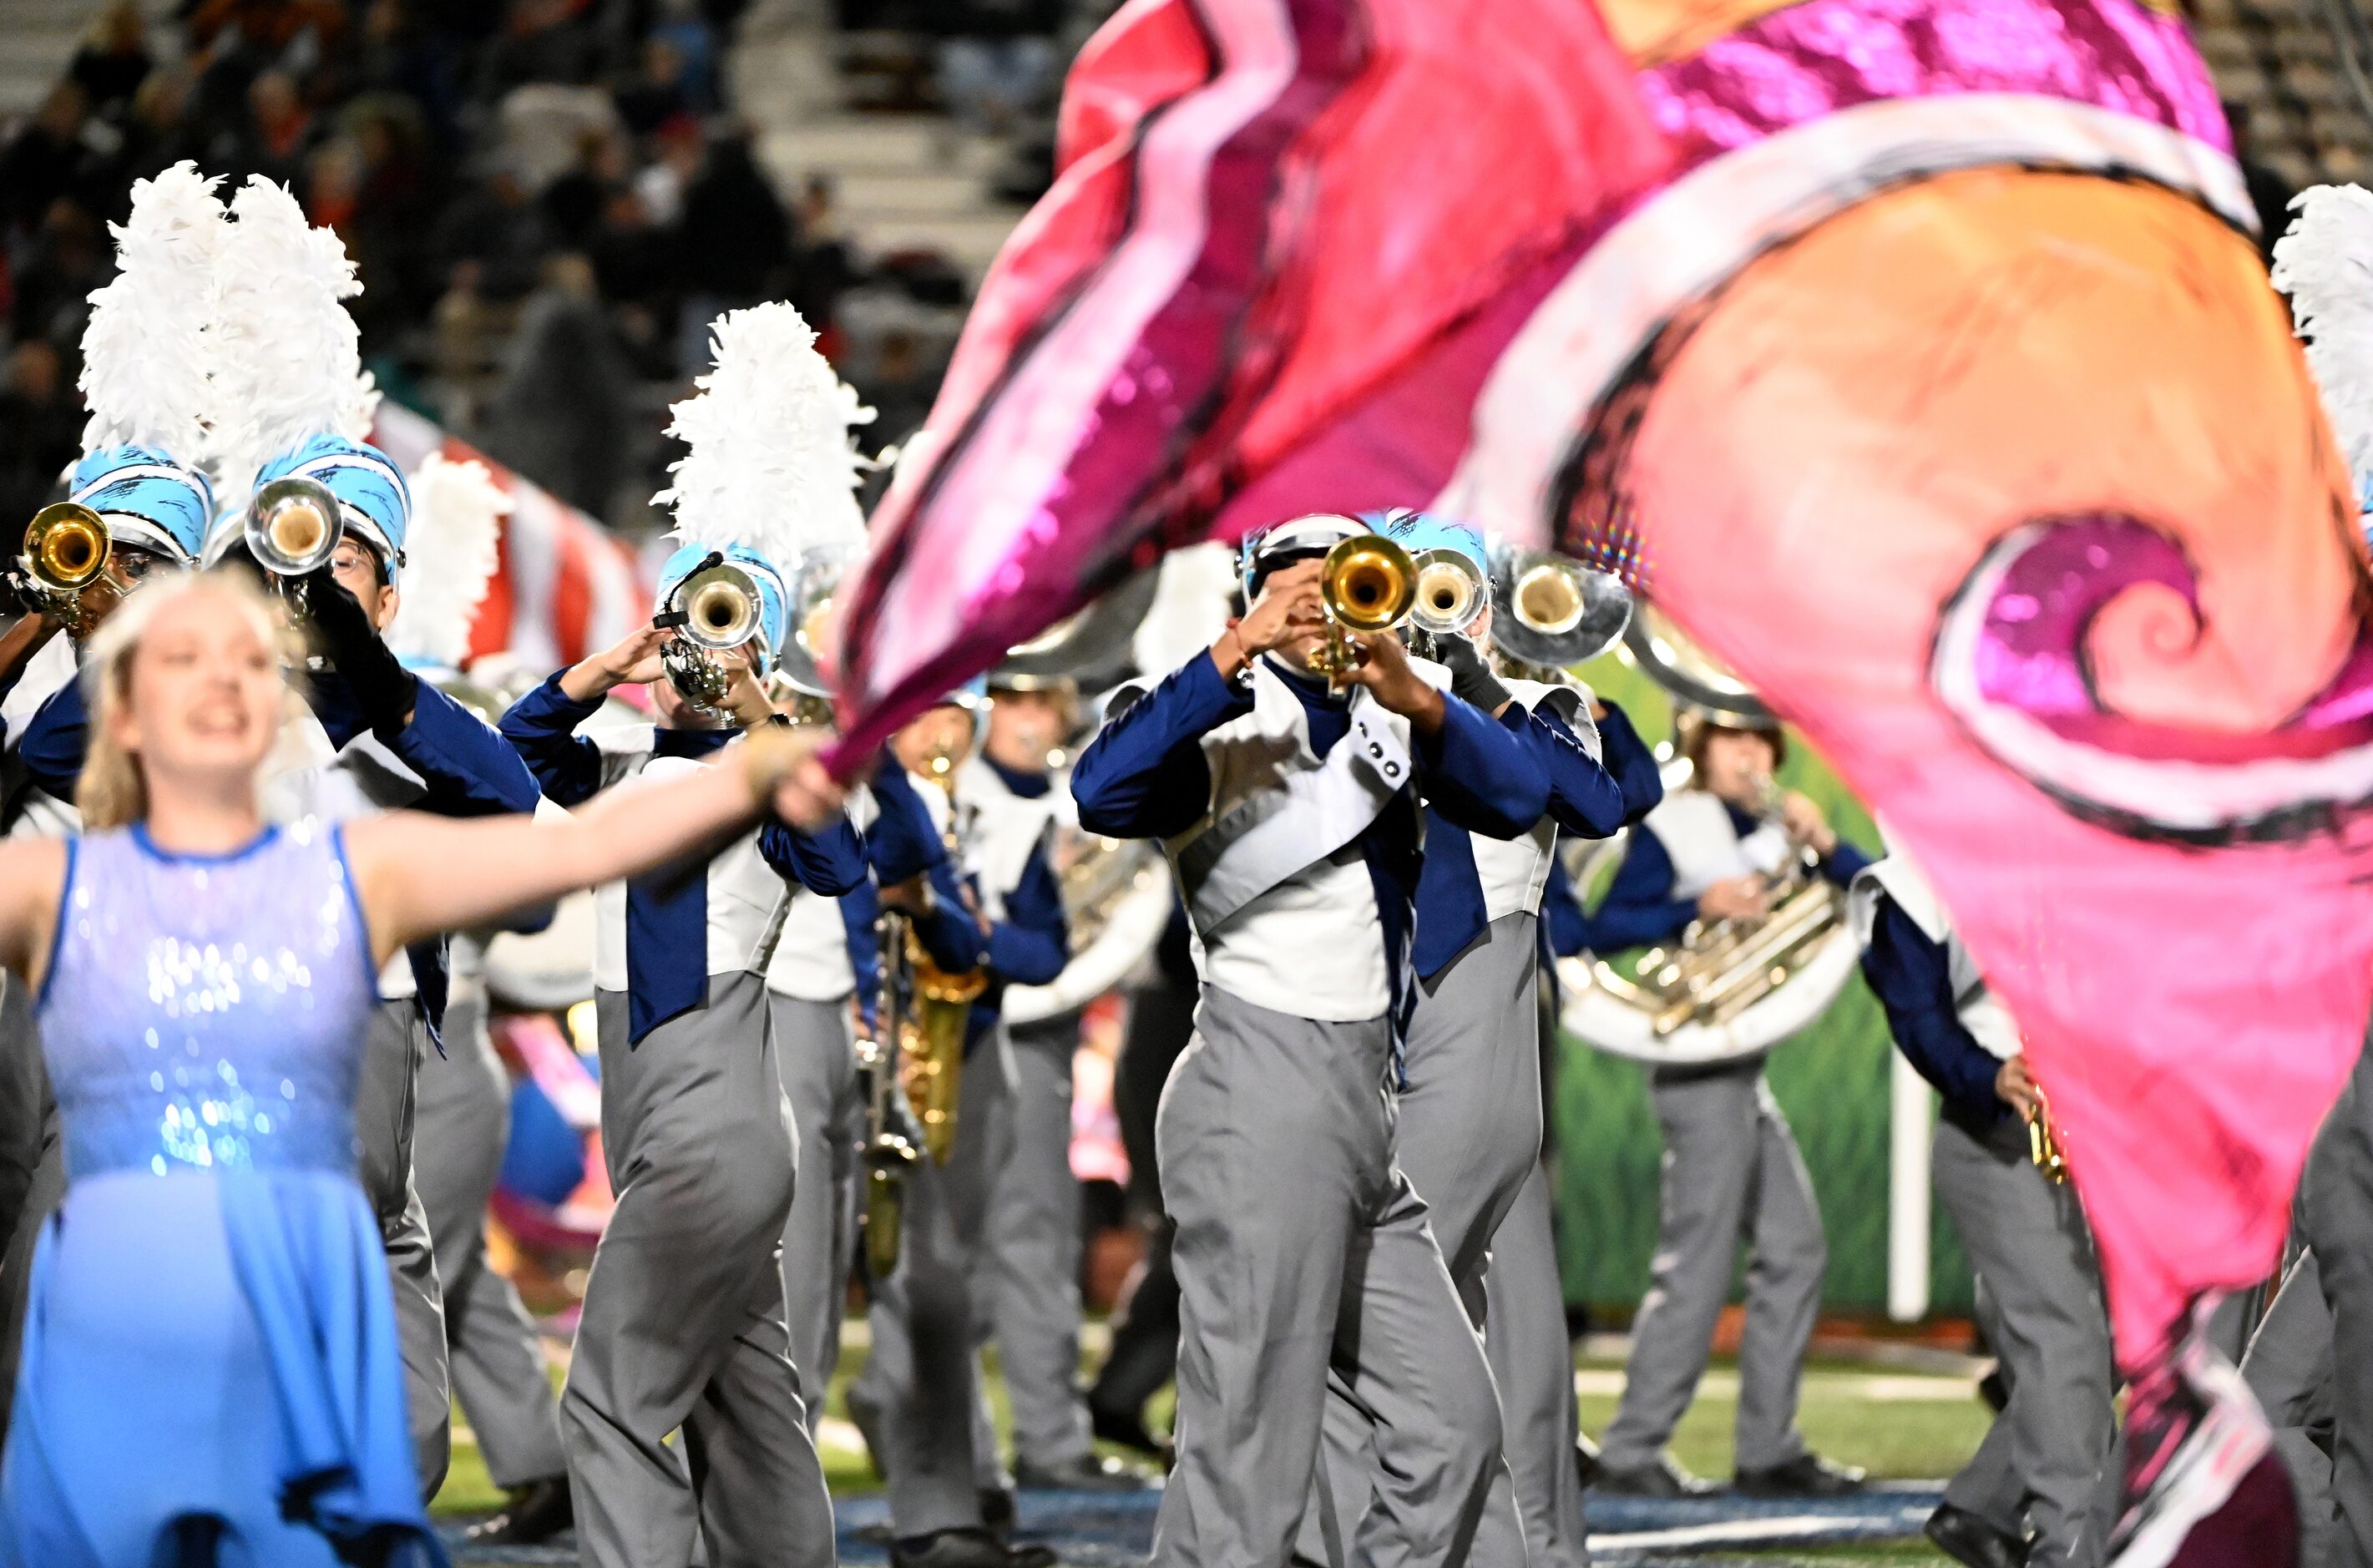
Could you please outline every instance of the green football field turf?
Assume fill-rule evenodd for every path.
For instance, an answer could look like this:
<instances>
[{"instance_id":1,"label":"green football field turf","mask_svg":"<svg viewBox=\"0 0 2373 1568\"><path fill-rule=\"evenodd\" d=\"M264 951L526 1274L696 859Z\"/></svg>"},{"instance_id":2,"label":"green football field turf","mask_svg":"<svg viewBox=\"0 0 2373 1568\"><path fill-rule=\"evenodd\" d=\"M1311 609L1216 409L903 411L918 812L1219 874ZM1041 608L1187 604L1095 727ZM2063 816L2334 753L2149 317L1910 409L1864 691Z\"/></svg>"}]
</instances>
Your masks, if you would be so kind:
<instances>
[{"instance_id":1,"label":"green football field turf","mask_svg":"<svg viewBox=\"0 0 2373 1568\"><path fill-rule=\"evenodd\" d=\"M1990 1417L1968 1379L1821 1363L1807 1370L1802 1426L1815 1450L1887 1479L1929 1479L1948 1476L1964 1462L1985 1431ZM1728 1363L1717 1363L1675 1438L1674 1450L1683 1464L1701 1475L1724 1479L1731 1469L1731 1425L1736 1405L1736 1373ZM836 1494L851 1494L879 1488L846 1420L839 1390L863 1363L862 1330L852 1334L828 1408L821 1455ZM1919 1542L1790 1550L1781 1554L1724 1554L1721 1561L1771 1568L1795 1563L1884 1564L1891 1568L1949 1568L1949 1561ZM439 1513L474 1513L492 1509L500 1500L465 1429L459 1429L450 1472L435 1505ZM1581 1416L1585 1430L1596 1433L1611 1419L1619 1385L1619 1364L1586 1358L1578 1363ZM988 1396L1002 1422L1004 1394L991 1357Z\"/></svg>"}]
</instances>

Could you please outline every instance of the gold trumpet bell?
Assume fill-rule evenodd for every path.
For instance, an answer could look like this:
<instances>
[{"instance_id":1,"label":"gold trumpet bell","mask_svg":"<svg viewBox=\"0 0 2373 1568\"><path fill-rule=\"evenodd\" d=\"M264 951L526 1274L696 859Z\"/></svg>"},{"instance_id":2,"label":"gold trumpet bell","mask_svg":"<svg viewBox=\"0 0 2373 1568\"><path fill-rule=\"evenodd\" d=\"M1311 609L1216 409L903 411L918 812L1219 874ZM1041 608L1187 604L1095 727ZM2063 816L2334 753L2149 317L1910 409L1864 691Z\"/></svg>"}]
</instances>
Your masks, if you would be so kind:
<instances>
[{"instance_id":1,"label":"gold trumpet bell","mask_svg":"<svg viewBox=\"0 0 2373 1568\"><path fill-rule=\"evenodd\" d=\"M99 579L109 566L111 551L105 521L96 510L75 502L59 502L41 508L27 525L20 564L36 587L53 596L74 594Z\"/></svg>"},{"instance_id":2,"label":"gold trumpet bell","mask_svg":"<svg viewBox=\"0 0 2373 1568\"><path fill-rule=\"evenodd\" d=\"M1353 667L1349 634L1375 635L1395 626L1409 616L1418 595L1416 562L1406 549L1385 536L1370 533L1341 540L1329 550L1322 564L1321 598L1329 628L1327 642L1313 663L1334 685Z\"/></svg>"}]
</instances>

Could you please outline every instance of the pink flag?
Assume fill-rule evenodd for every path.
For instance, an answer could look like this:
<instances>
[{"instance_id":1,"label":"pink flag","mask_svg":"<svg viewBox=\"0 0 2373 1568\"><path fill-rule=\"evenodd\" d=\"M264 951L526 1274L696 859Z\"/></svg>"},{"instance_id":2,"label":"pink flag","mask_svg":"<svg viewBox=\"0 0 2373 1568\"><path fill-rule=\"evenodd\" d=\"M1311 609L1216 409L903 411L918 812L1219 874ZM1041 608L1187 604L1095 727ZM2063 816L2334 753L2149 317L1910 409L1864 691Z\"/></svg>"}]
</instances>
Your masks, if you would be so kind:
<instances>
[{"instance_id":1,"label":"pink flag","mask_svg":"<svg viewBox=\"0 0 2373 1568\"><path fill-rule=\"evenodd\" d=\"M1166 545L1308 509L1425 502L1522 540L1555 539L1619 568L1803 727L1908 844L2026 1033L2098 1235L2125 1363L2160 1361L2197 1297L2259 1280L2274 1265L2304 1150L2357 1047L2372 985L2373 673L2353 497L2281 310L2242 231L2252 220L2206 73L2173 17L2133 0L1606 0L1601 19L1577 0L1160 0L1126 7L1081 61L1065 107L1066 171L989 276L918 461L894 488L849 629L846 757L861 756L915 708Z\"/></svg>"}]
</instances>

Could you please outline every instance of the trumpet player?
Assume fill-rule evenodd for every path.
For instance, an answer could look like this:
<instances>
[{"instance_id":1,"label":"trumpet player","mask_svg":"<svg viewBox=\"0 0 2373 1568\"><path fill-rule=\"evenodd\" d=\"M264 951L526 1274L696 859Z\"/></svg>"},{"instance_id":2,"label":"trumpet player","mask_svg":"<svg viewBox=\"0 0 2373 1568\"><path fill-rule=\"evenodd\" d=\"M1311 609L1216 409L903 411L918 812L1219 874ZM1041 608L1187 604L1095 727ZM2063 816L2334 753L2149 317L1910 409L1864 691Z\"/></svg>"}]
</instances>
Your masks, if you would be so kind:
<instances>
[{"instance_id":1,"label":"trumpet player","mask_svg":"<svg viewBox=\"0 0 2373 1568\"><path fill-rule=\"evenodd\" d=\"M792 1197L797 1143L770 1035L764 972L790 883L833 896L856 889L865 874L863 843L845 816L814 835L773 823L722 846L703 862L599 890L596 974L604 1153L617 1201L588 1280L561 1417L581 1556L593 1568L682 1568L701 1540L710 1564L829 1563L835 1555L830 1507L790 1359L777 1255ZM552 801L563 806L703 766L774 715L757 677L784 632L785 586L767 557L746 544L679 549L663 567L653 624L549 679L513 706L500 725ZM691 661L722 675L722 696L704 688L698 705L671 679L681 587L722 562L756 590L749 641ZM632 683L649 687L657 723L593 736L578 733L611 690Z\"/></svg>"},{"instance_id":2,"label":"trumpet player","mask_svg":"<svg viewBox=\"0 0 2373 1568\"><path fill-rule=\"evenodd\" d=\"M1583 690L1496 674L1489 661L1492 612L1484 541L1470 530L1410 513L1395 513L1384 531L1420 562L1420 574L1451 573L1442 591L1457 603L1428 632L1455 696L1495 720L1532 754L1549 782L1547 812L1521 837L1506 842L1475 835L1428 804L1411 954L1416 987L1406 1031L1406 1069L1397 1097L1397 1164L1427 1208L1433 1235L1466 1311L1465 1338L1486 1329L1485 1277L1495 1237L1537 1163L1543 1132L1538 1031L1539 906L1559 831L1602 838L1623 825L1623 789L1595 755L1600 741ZM1376 1479L1372 1424L1350 1388L1339 1378L1330 1384L1320 1486L1302 1527L1301 1556L1325 1562L1327 1535L1341 1539L1371 1504ZM1506 1463L1500 1465L1473 1549L1476 1562L1523 1563L1527 1549Z\"/></svg>"},{"instance_id":3,"label":"trumpet player","mask_svg":"<svg viewBox=\"0 0 2373 1568\"><path fill-rule=\"evenodd\" d=\"M952 941L932 955L944 973L978 975L964 1020L953 1136L943 1157L927 1154L907 1179L902 1252L891 1276L874 1281L869 1311L872 1352L848 1396L886 1479L894 1533L892 1561L901 1568L1042 1568L1052 1557L1041 1548L1009 1546L998 1534L1013 1517L990 1436L982 1430L976 1342L981 1304L974 1297L993 1193L1013 1141L1014 1069L998 1007L1005 985L1051 983L1070 956L1062 896L1047 855L1051 816L1035 802L996 787L968 766L988 694L976 683L923 714L896 735L873 785L884 819L914 824L919 807L929 832L918 853L886 847L875 861L884 904L975 928L978 944L969 965ZM919 860L930 874L904 876Z\"/></svg>"},{"instance_id":4,"label":"trumpet player","mask_svg":"<svg viewBox=\"0 0 2373 1568\"><path fill-rule=\"evenodd\" d=\"M1998 1355L2009 1399L1970 1463L1950 1483L1925 1527L1934 1544L1969 1568L2093 1568L2105 1555L2093 1505L2113 1434L2110 1335L2089 1227L2073 1187L2050 1179L2030 1155L2029 1124L2042 1113L2016 1024L1989 991L1931 888L1900 854L1889 854L1856 877L1852 907L1864 977L1882 1003L1898 1049L1943 1098L1932 1152L1934 1188L1952 1217L1977 1277L1980 1317Z\"/></svg>"},{"instance_id":5,"label":"trumpet player","mask_svg":"<svg viewBox=\"0 0 2373 1568\"><path fill-rule=\"evenodd\" d=\"M1369 532L1350 518L1315 516L1275 526L1246 546L1246 613L1209 648L1150 687L1128 690L1074 768L1073 791L1087 832L1164 839L1193 924L1202 988L1194 1039L1173 1071L1156 1123L1163 1190L1176 1228L1173 1259L1182 1295L1175 1464L1157 1517L1155 1564L1282 1564L1306 1512L1330 1380L1372 1416L1376 1502L1347 1526L1342 1550L1375 1564L1457 1564L1467 1560L1500 1461L1500 1416L1482 1350L1437 1248L1425 1204L1396 1166L1393 1106L1406 1023L1417 999L1411 934L1426 808L1467 831L1506 840L1529 832L1547 808L1549 784L1533 750L1511 728L1447 690L1448 672L1412 661L1391 630L1347 635L1329 620L1328 552ZM1358 602L1361 585L1338 584L1335 601Z\"/></svg>"},{"instance_id":6,"label":"trumpet player","mask_svg":"<svg viewBox=\"0 0 2373 1568\"><path fill-rule=\"evenodd\" d=\"M1827 1255L1819 1212L1801 1155L1756 1057L1703 1067L1653 1068L1649 1092L1664 1137L1660 1230L1650 1288L1635 1320L1625 1391L1602 1443L1600 1489L1617 1494L1677 1496L1706 1489L1664 1451L1703 1373L1742 1236L1749 1246L1746 1325L1741 1344L1736 1487L1748 1496L1829 1495L1859 1489L1863 1474L1811 1454L1795 1426L1804 1357L1816 1319ZM1697 718L1685 736L1690 779L1647 815L1631 840L1606 898L1591 919L1592 938L1607 952L1677 941L1694 920L1754 919L1768 910L1771 880L1800 844L1818 857L1819 875L1841 888L1868 862L1801 793L1783 796L1774 820L1766 805L1786 743L1782 731L1709 715Z\"/></svg>"}]
</instances>

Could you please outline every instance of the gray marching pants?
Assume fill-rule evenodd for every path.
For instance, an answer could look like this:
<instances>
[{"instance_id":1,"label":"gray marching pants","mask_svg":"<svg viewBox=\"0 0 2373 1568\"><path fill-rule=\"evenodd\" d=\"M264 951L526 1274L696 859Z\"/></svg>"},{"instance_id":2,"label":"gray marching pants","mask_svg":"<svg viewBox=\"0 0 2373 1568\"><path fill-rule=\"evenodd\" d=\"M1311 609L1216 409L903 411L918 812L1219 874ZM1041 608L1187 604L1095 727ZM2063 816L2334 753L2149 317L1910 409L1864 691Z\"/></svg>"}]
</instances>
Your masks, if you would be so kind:
<instances>
[{"instance_id":1,"label":"gray marching pants","mask_svg":"<svg viewBox=\"0 0 2373 1568\"><path fill-rule=\"evenodd\" d=\"M2035 1538L2028 1561L2037 1568L2090 1568L2101 1561L2103 1542L2093 1528L2092 1507L2114 1433L2113 1374L2109 1326L2090 1231L2073 1186L2054 1185L2032 1163L2026 1126L2018 1117L2005 1115L1982 1141L1946 1117L1935 1127L1932 1163L1935 1192L1954 1222L1979 1282L1981 1318L2001 1363L2009 1399L1971 1461L1947 1486L1945 1501L1979 1515L2015 1539Z\"/></svg>"},{"instance_id":2,"label":"gray marching pants","mask_svg":"<svg viewBox=\"0 0 2373 1568\"><path fill-rule=\"evenodd\" d=\"M983 1524L978 1490L983 1466L977 1426L979 1394L972 1279L985 1230L993 1175L1004 1163L1011 1136L1011 1067L1001 1026L978 1041L964 1061L959 1091L956 1140L945 1166L922 1159L906 1181L899 1263L888 1280L875 1281L870 1305L871 1352L851 1393L851 1403L872 1407L894 1528L903 1538Z\"/></svg>"},{"instance_id":3,"label":"gray marching pants","mask_svg":"<svg viewBox=\"0 0 2373 1568\"><path fill-rule=\"evenodd\" d=\"M451 1387L442 1296L425 1205L413 1177L417 1074L424 1057L434 1053L427 1024L413 998L380 1000L368 1027L356 1105L360 1183L377 1215L390 1269L405 1381L411 1438L424 1497L433 1497L441 1486L450 1457Z\"/></svg>"},{"instance_id":4,"label":"gray marching pants","mask_svg":"<svg viewBox=\"0 0 2373 1568\"><path fill-rule=\"evenodd\" d=\"M988 1244L978 1255L975 1285L978 1331L997 1343L1010 1401L1016 1460L1046 1469L1075 1463L1093 1452L1087 1409L1078 1380L1083 1309L1080 1286L1082 1247L1080 1187L1070 1166L1073 1059L1079 1042L1080 1014L1071 1013L1007 1028L1013 1075L1010 1146L994 1179L988 1220Z\"/></svg>"},{"instance_id":5,"label":"gray marching pants","mask_svg":"<svg viewBox=\"0 0 2373 1568\"><path fill-rule=\"evenodd\" d=\"M1705 1068L1660 1068L1651 1073L1651 1097L1664 1134L1660 1230L1650 1288L1635 1319L1625 1389L1615 1419L1602 1439L1604 1462L1614 1470L1652 1464L1686 1410L1709 1359L1715 1324L1729 1293L1739 1243L1748 1243L1747 1311L1740 1353L1741 1392L1736 1419L1736 1465L1744 1471L1789 1463L1806 1450L1796 1424L1804 1357L1817 1316L1827 1250L1818 1204L1794 1136L1763 1079L1761 1058Z\"/></svg>"},{"instance_id":6,"label":"gray marching pants","mask_svg":"<svg viewBox=\"0 0 2373 1568\"><path fill-rule=\"evenodd\" d=\"M800 1373L801 1397L812 1433L821 1415L836 1365L858 1223L857 1171L865 1115L857 1071L853 1029L847 1001L815 1001L772 992L769 1001L777 1055L798 1134L798 1170L791 1207L782 1234L781 1271L792 1358Z\"/></svg>"},{"instance_id":7,"label":"gray marching pants","mask_svg":"<svg viewBox=\"0 0 2373 1568\"><path fill-rule=\"evenodd\" d=\"M1495 1237L1487 1275L1486 1348L1502 1400L1505 1452L1528 1562L1535 1568L1584 1568L1589 1562L1584 1494L1574 1452L1579 1430L1572 1347L1568 1337L1563 1288L1556 1253L1547 1167L1536 1163Z\"/></svg>"},{"instance_id":8,"label":"gray marching pants","mask_svg":"<svg viewBox=\"0 0 2373 1568\"><path fill-rule=\"evenodd\" d=\"M1160 1504L1151 1561L1159 1567L1272 1568L1288 1561L1311 1495L1330 1381L1372 1422L1376 1493L1347 1540L1328 1543L1327 1556L1384 1567L1457 1568L1467 1561L1492 1481L1501 1475L1499 1410L1488 1366L1417 1195L1394 1161L1394 1106L1385 1083L1392 1047L1387 1019L1324 1024L1270 1011L1206 986L1192 1042L1175 1066L1161 1105L1156 1133L1163 1193L1175 1225L1174 1264L1181 1293L1176 1463Z\"/></svg>"},{"instance_id":9,"label":"gray marching pants","mask_svg":"<svg viewBox=\"0 0 2373 1568\"><path fill-rule=\"evenodd\" d=\"M0 1245L5 1245L5 1260L0 1260L0 1435L5 1435L6 1413L16 1387L29 1288L29 1272L40 1233L63 1199L65 1185L60 1123L42 1058L40 1036L28 990L17 977L9 975L0 988Z\"/></svg>"},{"instance_id":10,"label":"gray marching pants","mask_svg":"<svg viewBox=\"0 0 2373 1568\"><path fill-rule=\"evenodd\" d=\"M2317 1260L2321 1293L2330 1316L2333 1375L2329 1397L2333 1418L2331 1478L2332 1518L2329 1561L2337 1568L2367 1568L2373 1563L2373 1050L2361 1057L2311 1150L2302 1184L2300 1227Z\"/></svg>"},{"instance_id":11,"label":"gray marching pants","mask_svg":"<svg viewBox=\"0 0 2373 1568\"><path fill-rule=\"evenodd\" d=\"M556 1403L539 1333L510 1280L487 1265L485 1223L508 1132L510 1079L489 1037L483 996L457 996L448 1006L442 1030L446 1057L424 1061L418 1081L414 1181L425 1211L442 1296L453 1394L470 1422L491 1480L506 1491L565 1475Z\"/></svg>"},{"instance_id":12,"label":"gray marching pants","mask_svg":"<svg viewBox=\"0 0 2373 1568\"><path fill-rule=\"evenodd\" d=\"M672 1019L630 1045L628 1000L623 992L597 991L605 1158L617 1201L590 1270L561 1411L582 1561L590 1568L685 1568L699 1539L708 1568L830 1564L836 1558L831 1508L789 1353L777 1251L795 1182L796 1140L768 1033L766 991L759 975L711 975L707 1006Z\"/></svg>"},{"instance_id":13,"label":"gray marching pants","mask_svg":"<svg viewBox=\"0 0 2373 1568\"><path fill-rule=\"evenodd\" d=\"M1542 1130L1537 1027L1537 923L1526 911L1503 917L1422 988L1406 1035L1406 1082L1397 1094L1396 1147L1397 1165L1426 1207L1432 1231L1466 1314L1455 1331L1465 1340L1484 1329L1487 1271L1494 1236L1538 1161ZM1374 1427L1338 1370L1330 1372L1319 1480L1298 1539L1297 1555L1308 1562L1328 1562L1327 1541L1338 1543L1333 1563L1377 1490ZM1470 1557L1485 1568L1520 1568L1527 1554L1505 1463L1498 1467ZM1438 1347L1429 1356L1455 1355L1451 1347Z\"/></svg>"},{"instance_id":14,"label":"gray marching pants","mask_svg":"<svg viewBox=\"0 0 2373 1568\"><path fill-rule=\"evenodd\" d=\"M2334 1523L2332 1455L2337 1414L2333 1407L2334 1360L2332 1314L2325 1300L2319 1260L2310 1248L2295 1260L2253 1336L2240 1368L2274 1430L2275 1445L2294 1486L2300 1526L2302 1568L2321 1568L2331 1561Z\"/></svg>"}]
</instances>

